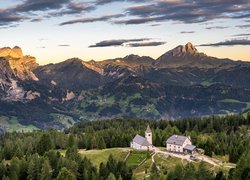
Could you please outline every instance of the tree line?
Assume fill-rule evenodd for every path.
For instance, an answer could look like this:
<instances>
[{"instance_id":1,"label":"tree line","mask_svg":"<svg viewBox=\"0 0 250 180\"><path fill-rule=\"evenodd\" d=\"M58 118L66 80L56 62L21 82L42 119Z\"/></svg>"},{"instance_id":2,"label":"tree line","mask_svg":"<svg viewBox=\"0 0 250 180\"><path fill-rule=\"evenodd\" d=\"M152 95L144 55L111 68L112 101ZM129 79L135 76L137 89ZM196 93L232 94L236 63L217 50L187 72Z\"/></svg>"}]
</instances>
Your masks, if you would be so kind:
<instances>
[{"instance_id":1,"label":"tree line","mask_svg":"<svg viewBox=\"0 0 250 180\"><path fill-rule=\"evenodd\" d=\"M26 133L5 133L0 136L0 179L62 179L61 176L65 179L132 179L133 175L131 168L127 166L126 162L118 161L110 156L107 163L102 163L99 167L95 167L86 157L82 157L78 152L78 149L101 149L117 147L129 147L131 141L136 134L144 135L145 130L147 125L150 125L153 135L153 144L156 146L166 146L166 142L167 138L174 134L183 134L191 137L193 143L199 148L204 149L205 154L209 156L216 155L229 155L229 161L237 164L237 168L230 171L231 175L228 177L247 177L249 174L250 151L250 138L249 134L250 116L244 117L240 115L234 116L198 118L189 118L173 121L165 121L167 120L156 121L137 119L115 119L103 121L103 120L78 124L64 131L49 130L45 131L37 131ZM182 174L179 179L183 178L185 174L190 172L193 167L177 167L176 171L172 172L168 172L167 176L170 180L181 169ZM61 152L61 150L66 150L65 156Z\"/></svg>"}]
</instances>

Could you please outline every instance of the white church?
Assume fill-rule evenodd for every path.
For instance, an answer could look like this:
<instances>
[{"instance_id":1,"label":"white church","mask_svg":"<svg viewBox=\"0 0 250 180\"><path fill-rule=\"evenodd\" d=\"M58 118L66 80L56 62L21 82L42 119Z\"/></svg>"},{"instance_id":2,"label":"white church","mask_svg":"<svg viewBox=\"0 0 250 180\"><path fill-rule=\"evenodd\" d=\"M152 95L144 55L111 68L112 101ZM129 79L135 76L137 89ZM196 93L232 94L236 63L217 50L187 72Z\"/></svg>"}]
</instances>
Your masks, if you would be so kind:
<instances>
[{"instance_id":1,"label":"white church","mask_svg":"<svg viewBox=\"0 0 250 180\"><path fill-rule=\"evenodd\" d=\"M143 137L137 134L133 139L130 145L130 147L136 150L152 150L154 146L153 147L152 140L152 134L151 130L149 126L147 126L147 128L145 132L145 137Z\"/></svg>"}]
</instances>

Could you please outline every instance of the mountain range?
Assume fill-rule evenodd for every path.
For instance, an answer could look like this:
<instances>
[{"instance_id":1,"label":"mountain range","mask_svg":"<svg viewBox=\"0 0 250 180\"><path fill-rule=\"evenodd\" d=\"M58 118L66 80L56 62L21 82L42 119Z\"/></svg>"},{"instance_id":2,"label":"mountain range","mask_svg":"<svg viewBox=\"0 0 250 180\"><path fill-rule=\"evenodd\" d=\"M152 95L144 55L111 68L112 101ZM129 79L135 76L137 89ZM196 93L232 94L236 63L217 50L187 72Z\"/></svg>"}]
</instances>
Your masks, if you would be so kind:
<instances>
[{"instance_id":1,"label":"mountain range","mask_svg":"<svg viewBox=\"0 0 250 180\"><path fill-rule=\"evenodd\" d=\"M75 58L71 59L55 64L51 64L40 66L36 63L35 57L29 56L24 56L20 47L8 48L0 48L0 116L9 119L15 118L21 125L32 125L41 129L55 128L60 129L67 127L77 122L99 119L106 119L120 117L141 118L158 120L161 119L174 119L187 117L217 115L223 115L231 113L238 113L246 111L250 108L250 63L242 61L235 61L228 59L222 59L211 57L199 52L190 42L185 45L178 46L162 55L156 59L146 56L129 55L123 58L110 59L101 61L85 61ZM3 131L6 126L2 125Z\"/></svg>"}]
</instances>

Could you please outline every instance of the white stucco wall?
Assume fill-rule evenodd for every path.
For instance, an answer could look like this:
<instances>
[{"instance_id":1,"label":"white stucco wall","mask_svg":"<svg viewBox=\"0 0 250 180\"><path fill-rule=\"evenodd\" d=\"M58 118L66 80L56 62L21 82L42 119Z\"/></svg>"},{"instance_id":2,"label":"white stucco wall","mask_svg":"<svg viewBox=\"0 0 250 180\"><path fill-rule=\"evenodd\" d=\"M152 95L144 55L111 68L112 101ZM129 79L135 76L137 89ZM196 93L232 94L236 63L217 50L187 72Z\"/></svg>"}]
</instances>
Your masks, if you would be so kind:
<instances>
[{"instance_id":1,"label":"white stucco wall","mask_svg":"<svg viewBox=\"0 0 250 180\"><path fill-rule=\"evenodd\" d=\"M130 147L137 150L149 150L147 149L152 150L152 146L147 147L149 146L142 146L134 142L131 142L131 143Z\"/></svg>"},{"instance_id":2,"label":"white stucco wall","mask_svg":"<svg viewBox=\"0 0 250 180\"><path fill-rule=\"evenodd\" d=\"M152 144L152 133L145 133L145 137L150 144Z\"/></svg>"},{"instance_id":3,"label":"white stucco wall","mask_svg":"<svg viewBox=\"0 0 250 180\"><path fill-rule=\"evenodd\" d=\"M178 152L183 153L183 148L188 144L192 145L190 144L192 144L190 140L187 138L181 146L179 145L172 144L168 144L166 145L167 151Z\"/></svg>"}]
</instances>

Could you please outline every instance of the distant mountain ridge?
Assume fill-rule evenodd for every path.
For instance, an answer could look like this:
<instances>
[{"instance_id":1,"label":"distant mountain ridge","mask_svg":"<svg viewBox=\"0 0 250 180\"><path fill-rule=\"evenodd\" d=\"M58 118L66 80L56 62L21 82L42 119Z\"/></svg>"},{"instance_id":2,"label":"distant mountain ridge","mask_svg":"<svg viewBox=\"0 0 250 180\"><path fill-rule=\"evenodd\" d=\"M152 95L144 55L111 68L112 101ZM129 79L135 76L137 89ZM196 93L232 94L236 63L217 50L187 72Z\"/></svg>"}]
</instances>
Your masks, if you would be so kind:
<instances>
[{"instance_id":1,"label":"distant mountain ridge","mask_svg":"<svg viewBox=\"0 0 250 180\"><path fill-rule=\"evenodd\" d=\"M54 127L59 129L68 126L74 122L99 119L105 119L117 117L125 117L155 119L173 119L194 116L221 115L231 113L238 113L250 109L250 62L236 61L228 59L222 59L211 57L199 52L192 43L187 43L186 45L178 46L162 55L156 59L146 56L130 55L120 58L111 59L100 61L83 61L77 58L73 58L59 63L39 66L33 56L23 56L21 48L17 47L0 49L0 96L0 106L4 106L0 112L0 116L14 116L23 124L32 124L40 128ZM32 109L36 112L31 115Z\"/></svg>"}]
</instances>

